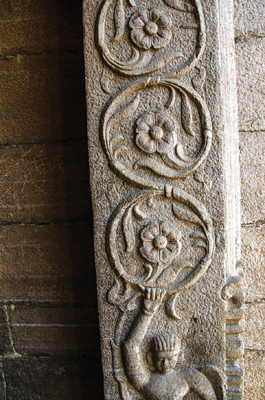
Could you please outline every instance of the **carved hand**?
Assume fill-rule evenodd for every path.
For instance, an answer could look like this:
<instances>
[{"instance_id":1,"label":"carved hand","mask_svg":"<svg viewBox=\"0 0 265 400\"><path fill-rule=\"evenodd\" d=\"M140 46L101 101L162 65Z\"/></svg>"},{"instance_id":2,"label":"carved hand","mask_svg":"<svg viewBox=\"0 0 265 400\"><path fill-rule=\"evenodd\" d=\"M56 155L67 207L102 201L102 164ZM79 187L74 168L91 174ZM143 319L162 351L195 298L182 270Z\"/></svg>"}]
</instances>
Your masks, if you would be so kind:
<instances>
[{"instance_id":1,"label":"carved hand","mask_svg":"<svg viewBox=\"0 0 265 400\"><path fill-rule=\"evenodd\" d=\"M157 288L145 288L143 306L144 312L145 312L150 315L151 314L155 313L155 312L159 307L166 293L164 290Z\"/></svg>"}]
</instances>

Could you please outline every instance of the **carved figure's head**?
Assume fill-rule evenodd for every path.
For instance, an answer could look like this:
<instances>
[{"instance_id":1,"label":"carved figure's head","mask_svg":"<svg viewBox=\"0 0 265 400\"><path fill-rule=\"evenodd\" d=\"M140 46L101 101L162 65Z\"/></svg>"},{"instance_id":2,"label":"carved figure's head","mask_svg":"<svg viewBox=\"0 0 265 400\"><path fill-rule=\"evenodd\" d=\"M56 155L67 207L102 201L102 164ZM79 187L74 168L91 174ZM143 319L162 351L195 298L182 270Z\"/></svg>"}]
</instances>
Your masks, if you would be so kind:
<instances>
[{"instance_id":1,"label":"carved figure's head","mask_svg":"<svg viewBox=\"0 0 265 400\"><path fill-rule=\"evenodd\" d=\"M180 351L181 345L181 340L177 336L169 334L161 334L163 335L156 336L153 340L153 350L154 354L153 355L154 364L157 370L163 374L166 374L176 367L176 365L178 362L178 356Z\"/></svg>"}]
</instances>

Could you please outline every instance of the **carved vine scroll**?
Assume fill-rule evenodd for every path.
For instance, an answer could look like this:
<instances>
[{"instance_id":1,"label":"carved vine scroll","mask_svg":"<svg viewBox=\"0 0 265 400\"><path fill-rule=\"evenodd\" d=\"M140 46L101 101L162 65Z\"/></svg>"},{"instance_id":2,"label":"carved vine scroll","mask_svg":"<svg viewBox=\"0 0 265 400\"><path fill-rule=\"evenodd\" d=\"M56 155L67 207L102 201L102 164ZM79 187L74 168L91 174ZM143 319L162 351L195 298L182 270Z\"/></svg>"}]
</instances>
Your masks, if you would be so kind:
<instances>
[{"instance_id":1,"label":"carved vine scroll","mask_svg":"<svg viewBox=\"0 0 265 400\"><path fill-rule=\"evenodd\" d=\"M222 154L229 144L228 131L223 132L224 93L220 65L224 52L219 43L222 33L218 18L225 0L218 0L216 4L205 0L99 0L94 3L84 0L85 40L88 88L88 97L92 99L88 111L91 118L89 128L91 181L95 215L96 258L103 337L102 341L106 399L136 400L177 400L185 399L226 400L242 399L242 368L239 360L242 355L241 329L243 280L234 273L225 278L226 248L232 254L232 245L228 245L223 226L228 227L225 211L231 209L222 190L228 180ZM238 348L232 346L234 338L239 343Z\"/></svg>"},{"instance_id":2,"label":"carved vine scroll","mask_svg":"<svg viewBox=\"0 0 265 400\"><path fill-rule=\"evenodd\" d=\"M195 0L190 3L185 1L173 0L164 0L164 8L161 3L159 8L139 8L135 10L136 2L121 0L105 0L102 4L98 17L96 38L98 47L102 57L106 64L116 72L123 75L134 77L152 73L162 69L168 64L177 59L184 59L174 72L174 77L179 78L193 68L202 55L205 45L206 40L204 18L200 0ZM172 37L172 30L180 29L172 20L168 13L169 9L172 16L179 15L182 21L186 14L190 14L194 15L194 24L191 30L196 32L196 44L190 55L182 55ZM111 45L122 40L126 40L128 48L132 51L129 58L125 60L121 60L114 54L115 50L111 50ZM107 33L109 25L107 24L109 11L113 6L114 37L111 39L107 38ZM130 16L126 18L127 12L128 7ZM126 27L129 31L126 36ZM171 40L173 46L169 46ZM161 48L167 51L161 52Z\"/></svg>"}]
</instances>

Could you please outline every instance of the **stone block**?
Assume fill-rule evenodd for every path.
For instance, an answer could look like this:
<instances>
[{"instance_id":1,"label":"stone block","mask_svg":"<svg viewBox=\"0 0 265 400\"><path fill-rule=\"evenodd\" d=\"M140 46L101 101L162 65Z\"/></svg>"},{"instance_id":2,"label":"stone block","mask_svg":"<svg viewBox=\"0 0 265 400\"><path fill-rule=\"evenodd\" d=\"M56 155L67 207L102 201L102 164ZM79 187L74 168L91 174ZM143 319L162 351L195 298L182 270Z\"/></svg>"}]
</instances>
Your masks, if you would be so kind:
<instances>
[{"instance_id":1,"label":"stone block","mask_svg":"<svg viewBox=\"0 0 265 400\"><path fill-rule=\"evenodd\" d=\"M85 56L88 123L88 136L95 239L95 252L105 395L106 400L131 399L183 399L189 392L196 392L198 398L225 399L225 372L235 378L239 372L236 368L229 370L230 360L236 361L242 357L242 347L238 330L233 333L234 342L240 342L239 351L234 351L232 340L228 340L230 324L225 311L243 306L243 279L240 273L238 244L240 232L239 211L239 169L235 65L232 2L200 0L126 1L118 0L92 1L84 0ZM237 379L235 391L242 392L242 380Z\"/></svg>"},{"instance_id":2,"label":"stone block","mask_svg":"<svg viewBox=\"0 0 265 400\"><path fill-rule=\"evenodd\" d=\"M82 1L60 0L34 0L36 1L26 0L21 1L13 0L2 0L0 6L0 57L21 54L37 54L54 52L59 51L73 51L82 50Z\"/></svg>"},{"instance_id":3,"label":"stone block","mask_svg":"<svg viewBox=\"0 0 265 400\"><path fill-rule=\"evenodd\" d=\"M257 227L248 227L242 228L242 259L245 266L246 298L247 302L260 301L265 299L265 276L264 272L265 258L264 252L265 242L265 226L263 225Z\"/></svg>"},{"instance_id":4,"label":"stone block","mask_svg":"<svg viewBox=\"0 0 265 400\"><path fill-rule=\"evenodd\" d=\"M241 132L240 137L240 158L241 162L240 166L241 178L241 203L242 223L245 224L257 223L265 220L265 205L264 201L265 197L265 167L264 163L265 151L265 131L261 131L259 132Z\"/></svg>"},{"instance_id":5,"label":"stone block","mask_svg":"<svg viewBox=\"0 0 265 400\"><path fill-rule=\"evenodd\" d=\"M265 302L261 302L263 303L247 304L245 306L245 331L243 335L244 337L244 341L246 350L263 350L264 352L265 346L265 339L264 335L265 329Z\"/></svg>"},{"instance_id":6,"label":"stone block","mask_svg":"<svg viewBox=\"0 0 265 400\"><path fill-rule=\"evenodd\" d=\"M5 223L37 223L76 222L85 223L89 221L90 215L90 201L89 192L87 154L86 141L61 144L4 146L0 148L0 161L1 171L0 188L2 200L0 210L0 222Z\"/></svg>"},{"instance_id":7,"label":"stone block","mask_svg":"<svg viewBox=\"0 0 265 400\"><path fill-rule=\"evenodd\" d=\"M265 386L264 375L265 377L265 354L264 350L262 351L246 351L244 359L245 361L245 400L264 400Z\"/></svg>"},{"instance_id":8,"label":"stone block","mask_svg":"<svg viewBox=\"0 0 265 400\"><path fill-rule=\"evenodd\" d=\"M100 366L100 354L94 354L90 357L29 357L17 359L7 359L3 360L2 364L0 381L4 379L3 395L3 399L10 400L73 400L93 400L91 399L103 400L102 387L102 380Z\"/></svg>"},{"instance_id":9,"label":"stone block","mask_svg":"<svg viewBox=\"0 0 265 400\"><path fill-rule=\"evenodd\" d=\"M241 0L235 0L235 16L234 20L235 26L235 34L236 40L246 40L252 37L258 37L265 36L265 4L263 0L247 0L249 1Z\"/></svg>"},{"instance_id":10,"label":"stone block","mask_svg":"<svg viewBox=\"0 0 265 400\"><path fill-rule=\"evenodd\" d=\"M0 144L37 143L84 139L86 138L86 119L85 102L83 53L66 53L64 54L49 54L30 56L18 56L0 60L0 127L1 131Z\"/></svg>"},{"instance_id":11,"label":"stone block","mask_svg":"<svg viewBox=\"0 0 265 400\"><path fill-rule=\"evenodd\" d=\"M68 305L75 305L96 307L95 278L91 228L87 225L52 225L28 225L2 226L0 230L1 234L1 301L17 303L38 303Z\"/></svg>"},{"instance_id":12,"label":"stone block","mask_svg":"<svg viewBox=\"0 0 265 400\"><path fill-rule=\"evenodd\" d=\"M236 46L237 64L238 97L239 117L239 130L249 132L265 130L265 111L264 107L265 95L265 83L264 74L265 54L264 50L265 44L265 37L263 38L252 38L245 42L238 42Z\"/></svg>"},{"instance_id":13,"label":"stone block","mask_svg":"<svg viewBox=\"0 0 265 400\"><path fill-rule=\"evenodd\" d=\"M98 331L95 325L97 322L97 313L96 308L60 307L31 306L25 307L16 306L8 308L9 321L14 348L16 352L23 356L32 355L61 356L82 356L90 354L91 357L96 346L95 345L99 340Z\"/></svg>"}]
</instances>

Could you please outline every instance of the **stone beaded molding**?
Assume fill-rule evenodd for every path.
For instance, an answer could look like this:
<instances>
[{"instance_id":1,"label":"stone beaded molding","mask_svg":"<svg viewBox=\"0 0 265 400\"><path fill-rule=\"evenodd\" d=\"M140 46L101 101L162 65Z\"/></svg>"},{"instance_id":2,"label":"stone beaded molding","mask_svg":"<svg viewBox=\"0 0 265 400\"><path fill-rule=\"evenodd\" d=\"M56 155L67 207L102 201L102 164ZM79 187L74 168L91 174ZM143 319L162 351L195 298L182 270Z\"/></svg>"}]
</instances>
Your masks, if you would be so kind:
<instances>
[{"instance_id":1,"label":"stone beaded molding","mask_svg":"<svg viewBox=\"0 0 265 400\"><path fill-rule=\"evenodd\" d=\"M92 4L89 0L84 0L85 50L88 104L88 129L91 181L94 212L95 250L102 345L102 357L106 399L132 400L137 399L156 400L196 399L217 400L243 400L243 343L241 339L244 293L240 253L238 190L239 176L232 170L238 166L235 83L234 77L232 3L219 0L214 5L205 0L99 0Z\"/></svg>"}]
</instances>

